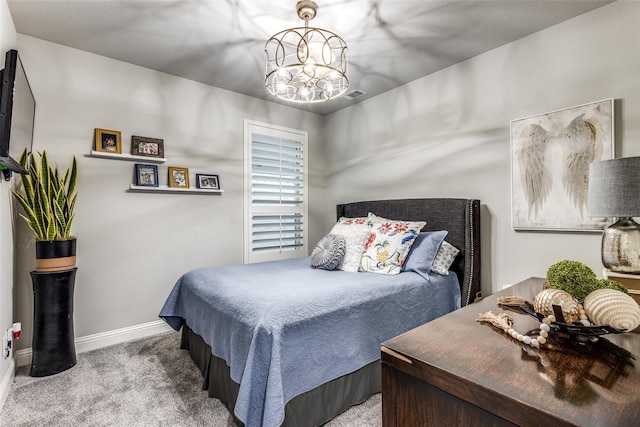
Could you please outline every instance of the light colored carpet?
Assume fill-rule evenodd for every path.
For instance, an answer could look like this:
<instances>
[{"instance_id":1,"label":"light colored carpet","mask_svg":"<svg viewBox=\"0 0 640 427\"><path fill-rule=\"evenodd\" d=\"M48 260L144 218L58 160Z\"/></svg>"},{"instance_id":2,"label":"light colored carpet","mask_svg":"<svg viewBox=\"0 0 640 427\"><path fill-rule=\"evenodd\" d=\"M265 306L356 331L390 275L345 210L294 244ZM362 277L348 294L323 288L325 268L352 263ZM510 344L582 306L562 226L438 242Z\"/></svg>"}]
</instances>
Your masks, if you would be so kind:
<instances>
[{"instance_id":1,"label":"light colored carpet","mask_svg":"<svg viewBox=\"0 0 640 427\"><path fill-rule=\"evenodd\" d=\"M200 427L236 427L232 417L220 401L209 397L201 388L203 378L186 351L179 349L180 333L169 333L79 354L77 365L70 369L54 376L35 378L29 376L29 367L22 367L17 370L16 377L0 417L0 426L6 427L35 426L89 426ZM328 423L326 427L381 427L381 397L378 393L361 405L355 406Z\"/></svg>"}]
</instances>

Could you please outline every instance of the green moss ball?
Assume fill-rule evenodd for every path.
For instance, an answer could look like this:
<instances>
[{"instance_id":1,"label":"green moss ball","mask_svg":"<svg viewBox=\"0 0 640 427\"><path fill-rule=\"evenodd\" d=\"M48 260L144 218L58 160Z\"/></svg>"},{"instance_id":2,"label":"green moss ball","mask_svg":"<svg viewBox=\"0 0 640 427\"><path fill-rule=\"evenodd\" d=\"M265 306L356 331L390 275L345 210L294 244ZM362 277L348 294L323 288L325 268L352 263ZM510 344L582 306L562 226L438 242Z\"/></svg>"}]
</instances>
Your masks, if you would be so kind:
<instances>
[{"instance_id":1,"label":"green moss ball","mask_svg":"<svg viewBox=\"0 0 640 427\"><path fill-rule=\"evenodd\" d=\"M627 288L620 283L614 280L598 279L597 284L598 289L605 288L618 290L627 294L629 294Z\"/></svg>"},{"instance_id":2,"label":"green moss ball","mask_svg":"<svg viewBox=\"0 0 640 427\"><path fill-rule=\"evenodd\" d=\"M598 280L595 273L587 266L579 261L564 260L554 264L548 269L546 278L549 286L551 288L564 290L581 302L589 293L598 288Z\"/></svg>"}]
</instances>

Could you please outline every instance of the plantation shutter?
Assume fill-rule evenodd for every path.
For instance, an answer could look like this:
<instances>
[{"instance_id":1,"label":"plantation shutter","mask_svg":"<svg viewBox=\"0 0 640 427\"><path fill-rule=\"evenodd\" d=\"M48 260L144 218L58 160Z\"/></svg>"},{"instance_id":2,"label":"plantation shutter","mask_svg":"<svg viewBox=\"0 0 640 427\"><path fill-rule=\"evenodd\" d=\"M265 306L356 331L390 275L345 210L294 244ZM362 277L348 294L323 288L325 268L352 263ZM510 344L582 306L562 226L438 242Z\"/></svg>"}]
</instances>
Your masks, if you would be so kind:
<instances>
[{"instance_id":1,"label":"plantation shutter","mask_svg":"<svg viewBox=\"0 0 640 427\"><path fill-rule=\"evenodd\" d=\"M249 121L245 121L245 142L246 146L245 177L248 196L245 198L246 216L245 262L254 262L295 257L306 255L306 163L305 148L307 136L306 132Z\"/></svg>"}]
</instances>

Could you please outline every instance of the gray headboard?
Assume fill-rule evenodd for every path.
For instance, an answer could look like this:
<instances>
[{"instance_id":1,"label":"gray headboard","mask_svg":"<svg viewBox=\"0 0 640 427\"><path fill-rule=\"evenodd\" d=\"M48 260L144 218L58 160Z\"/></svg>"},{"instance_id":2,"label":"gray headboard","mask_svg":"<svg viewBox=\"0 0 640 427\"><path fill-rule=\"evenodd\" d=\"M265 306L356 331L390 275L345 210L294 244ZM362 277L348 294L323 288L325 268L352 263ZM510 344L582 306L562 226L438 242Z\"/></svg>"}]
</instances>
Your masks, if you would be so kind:
<instances>
[{"instance_id":1,"label":"gray headboard","mask_svg":"<svg viewBox=\"0 0 640 427\"><path fill-rule=\"evenodd\" d=\"M456 273L460 283L462 295L461 302L463 306L473 302L476 296L480 295L481 290L480 273L480 201L472 199L436 198L425 198L423 199L404 199L355 202L337 205L337 218L344 217L358 217L367 216L368 212L391 219L415 221L420 220L427 222L421 231L430 231L447 230L448 234L445 240L461 250L450 270Z\"/></svg>"}]
</instances>

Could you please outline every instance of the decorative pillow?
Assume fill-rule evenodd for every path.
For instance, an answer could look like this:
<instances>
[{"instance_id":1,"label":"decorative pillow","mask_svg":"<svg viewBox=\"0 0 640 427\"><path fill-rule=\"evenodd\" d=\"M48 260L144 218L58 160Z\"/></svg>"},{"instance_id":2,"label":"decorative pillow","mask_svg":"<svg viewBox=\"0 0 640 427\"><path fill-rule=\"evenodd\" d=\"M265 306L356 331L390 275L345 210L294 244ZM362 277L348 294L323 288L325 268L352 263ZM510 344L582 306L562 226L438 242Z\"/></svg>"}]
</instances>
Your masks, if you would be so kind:
<instances>
[{"instance_id":1,"label":"decorative pillow","mask_svg":"<svg viewBox=\"0 0 640 427\"><path fill-rule=\"evenodd\" d=\"M450 266L452 265L456 257L461 251L455 247L447 242L443 241L441 246L436 257L433 262L430 270L441 275L448 275Z\"/></svg>"},{"instance_id":2,"label":"decorative pillow","mask_svg":"<svg viewBox=\"0 0 640 427\"><path fill-rule=\"evenodd\" d=\"M367 223L368 217L359 217L351 218L341 217L329 233L340 235L345 239L345 256L337 268L344 271L355 272L359 271L361 257L366 243L371 233L371 228Z\"/></svg>"},{"instance_id":3,"label":"decorative pillow","mask_svg":"<svg viewBox=\"0 0 640 427\"><path fill-rule=\"evenodd\" d=\"M366 244L369 241L370 237L373 233L369 230L365 230L353 235L347 235L343 236L345 241L345 254L341 262L337 268L347 272L358 272L360 268L361 260Z\"/></svg>"},{"instance_id":4,"label":"decorative pillow","mask_svg":"<svg viewBox=\"0 0 640 427\"><path fill-rule=\"evenodd\" d=\"M314 248L311 255L311 267L314 268L328 270L335 270L343 259L345 254L345 239L341 235L333 234L328 234L321 239Z\"/></svg>"},{"instance_id":5,"label":"decorative pillow","mask_svg":"<svg viewBox=\"0 0 640 427\"><path fill-rule=\"evenodd\" d=\"M429 271L446 235L447 237L448 231L435 231L431 232L423 232L419 233L408 254L402 267L402 271L412 271L419 274L424 278L428 278Z\"/></svg>"},{"instance_id":6,"label":"decorative pillow","mask_svg":"<svg viewBox=\"0 0 640 427\"><path fill-rule=\"evenodd\" d=\"M367 223L368 217L353 217L355 218L340 217L336 224L335 224L330 232L331 234L352 235L364 230L369 231L371 227Z\"/></svg>"},{"instance_id":7,"label":"decorative pillow","mask_svg":"<svg viewBox=\"0 0 640 427\"><path fill-rule=\"evenodd\" d=\"M368 220L372 227L373 236L368 240L361 262L361 270L365 271L391 275L400 273L406 257L418 234L426 223L422 221L418 221L414 222L410 221L392 220L377 216L373 213L369 213Z\"/></svg>"}]
</instances>

